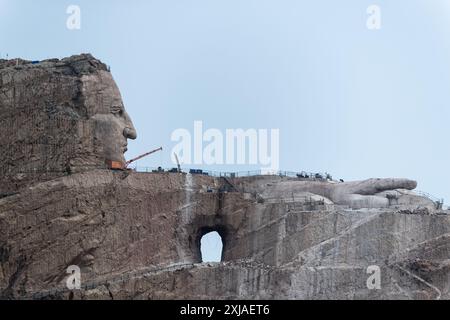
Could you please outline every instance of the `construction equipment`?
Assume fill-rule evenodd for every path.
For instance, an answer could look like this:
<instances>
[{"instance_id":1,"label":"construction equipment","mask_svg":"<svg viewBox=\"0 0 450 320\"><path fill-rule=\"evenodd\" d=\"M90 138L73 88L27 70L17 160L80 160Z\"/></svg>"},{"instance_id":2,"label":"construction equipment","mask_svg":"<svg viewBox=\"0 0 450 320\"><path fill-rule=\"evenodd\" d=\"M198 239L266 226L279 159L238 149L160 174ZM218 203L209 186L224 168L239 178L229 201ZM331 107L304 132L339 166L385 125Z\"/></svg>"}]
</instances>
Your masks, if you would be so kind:
<instances>
[{"instance_id":1,"label":"construction equipment","mask_svg":"<svg viewBox=\"0 0 450 320\"><path fill-rule=\"evenodd\" d=\"M125 168L123 163L119 161L106 160L106 164L109 169L116 170L123 170Z\"/></svg>"},{"instance_id":2,"label":"construction equipment","mask_svg":"<svg viewBox=\"0 0 450 320\"><path fill-rule=\"evenodd\" d=\"M162 151L162 147L159 148L143 154L139 156L125 162L125 164L119 161L115 161L109 160L106 161L107 166L109 169L118 170L126 170L130 164L140 159L159 151Z\"/></svg>"},{"instance_id":3,"label":"construction equipment","mask_svg":"<svg viewBox=\"0 0 450 320\"><path fill-rule=\"evenodd\" d=\"M178 157L176 153L174 153L175 158L177 163L178 173L182 172L181 171L181 168Z\"/></svg>"},{"instance_id":4,"label":"construction equipment","mask_svg":"<svg viewBox=\"0 0 450 320\"><path fill-rule=\"evenodd\" d=\"M161 146L160 148L153 150L149 152L143 154L137 157L127 161L125 164L125 168L126 168L132 163L138 160L154 153L160 151L162 151L163 148Z\"/></svg>"}]
</instances>

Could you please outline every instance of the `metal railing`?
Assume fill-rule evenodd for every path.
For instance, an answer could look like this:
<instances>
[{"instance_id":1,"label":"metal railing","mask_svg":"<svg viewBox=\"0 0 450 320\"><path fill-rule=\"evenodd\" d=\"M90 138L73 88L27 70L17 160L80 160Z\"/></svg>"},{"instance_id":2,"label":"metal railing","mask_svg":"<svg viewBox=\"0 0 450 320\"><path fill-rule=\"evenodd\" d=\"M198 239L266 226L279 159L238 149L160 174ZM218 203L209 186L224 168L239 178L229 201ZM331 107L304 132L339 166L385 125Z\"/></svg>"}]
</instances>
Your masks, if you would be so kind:
<instances>
[{"instance_id":1,"label":"metal railing","mask_svg":"<svg viewBox=\"0 0 450 320\"><path fill-rule=\"evenodd\" d=\"M436 204L436 209L441 210L439 209L443 209L444 199L442 198L438 198L428 193L418 190L414 190L415 193L423 197L427 198L432 201Z\"/></svg>"},{"instance_id":2,"label":"metal railing","mask_svg":"<svg viewBox=\"0 0 450 320\"><path fill-rule=\"evenodd\" d=\"M328 180L332 180L332 176L327 173L315 173L303 171L299 172L289 171L271 171L255 170L249 171L227 172L206 170L196 169L189 169L189 173L196 174L205 175L215 177L221 177L234 178L241 177L264 176L276 176L296 178L307 180L319 180L323 181ZM139 166L135 167L129 168L137 172L144 173L158 173L177 172L177 169L175 168L166 169L161 167L156 168L154 167L142 167ZM183 173L188 173L186 172L182 170Z\"/></svg>"},{"instance_id":3,"label":"metal railing","mask_svg":"<svg viewBox=\"0 0 450 320\"><path fill-rule=\"evenodd\" d=\"M296 178L307 180L332 180L331 174L325 173L300 171L302 172L286 171L273 171L255 170L231 172L221 171L216 171L197 169L186 169L183 173L189 172L195 174L201 174L214 177L221 177L234 178L241 177L264 176L276 176ZM23 168L12 170L0 169L0 176L13 176L19 174L70 174L69 170L64 170L53 168L44 168ZM178 171L176 167L171 168L132 166L128 169L141 173L177 173ZM99 169L110 170L106 166L98 165L86 165L76 170L84 169L83 171Z\"/></svg>"}]
</instances>

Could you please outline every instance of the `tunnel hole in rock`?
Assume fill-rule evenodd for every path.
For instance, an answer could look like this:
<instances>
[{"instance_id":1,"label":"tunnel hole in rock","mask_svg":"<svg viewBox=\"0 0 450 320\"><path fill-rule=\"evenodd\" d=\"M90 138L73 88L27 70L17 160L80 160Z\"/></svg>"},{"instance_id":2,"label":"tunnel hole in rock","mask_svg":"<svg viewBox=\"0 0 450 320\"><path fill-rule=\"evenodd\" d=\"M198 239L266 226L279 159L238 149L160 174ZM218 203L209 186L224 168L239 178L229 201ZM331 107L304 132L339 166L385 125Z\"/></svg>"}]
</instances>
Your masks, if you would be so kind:
<instances>
[{"instance_id":1,"label":"tunnel hole in rock","mask_svg":"<svg viewBox=\"0 0 450 320\"><path fill-rule=\"evenodd\" d=\"M223 250L225 245L225 241L224 232L221 228L202 228L200 231L199 249L200 253L200 262L221 262L223 259Z\"/></svg>"},{"instance_id":2,"label":"tunnel hole in rock","mask_svg":"<svg viewBox=\"0 0 450 320\"><path fill-rule=\"evenodd\" d=\"M222 238L218 232L212 231L202 236L200 245L201 257L201 262L222 262L222 257L223 245Z\"/></svg>"}]
</instances>

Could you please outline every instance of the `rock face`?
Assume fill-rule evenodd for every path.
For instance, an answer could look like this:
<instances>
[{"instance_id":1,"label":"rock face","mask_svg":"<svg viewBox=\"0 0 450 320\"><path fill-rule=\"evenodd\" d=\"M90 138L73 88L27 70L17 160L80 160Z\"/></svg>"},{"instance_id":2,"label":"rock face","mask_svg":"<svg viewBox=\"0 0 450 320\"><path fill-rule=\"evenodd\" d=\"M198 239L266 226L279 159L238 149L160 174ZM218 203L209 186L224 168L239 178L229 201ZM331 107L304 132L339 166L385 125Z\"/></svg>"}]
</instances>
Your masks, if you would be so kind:
<instances>
[{"instance_id":1,"label":"rock face","mask_svg":"<svg viewBox=\"0 0 450 320\"><path fill-rule=\"evenodd\" d=\"M0 176L2 180L0 194L9 194L34 181L40 181L75 172L104 166L106 160L124 161L123 153L126 147L127 138L136 138L136 132L124 108L120 93L111 75L104 64L89 55L81 55L60 60L54 59L43 61L39 63L21 60L0 60L0 133L2 137L0 141Z\"/></svg>"},{"instance_id":2,"label":"rock face","mask_svg":"<svg viewBox=\"0 0 450 320\"><path fill-rule=\"evenodd\" d=\"M450 299L450 215L430 200L413 193L416 182L405 179L372 179L364 181L340 183L331 181L275 176L224 178L178 173L145 173L110 170L104 167L105 160L115 159L122 162L127 138L136 138L136 133L123 108L118 90L104 64L86 54L61 60L52 60L36 64L23 61L0 61L0 111L3 119L19 123L24 135L16 131L16 124L2 128L4 138L0 161L3 169L0 204L0 296L5 299L158 299L164 298L295 299ZM212 229L219 232L224 243L222 263L201 263L200 238ZM67 267L75 264L81 268L81 290L70 290L66 287ZM374 267L379 269L380 289L371 289L366 284ZM47 143L33 144L39 136L60 143L53 149L46 149ZM58 127L49 110L68 120ZM26 86L41 89L27 91ZM55 131L64 132L64 140Z\"/></svg>"}]
</instances>

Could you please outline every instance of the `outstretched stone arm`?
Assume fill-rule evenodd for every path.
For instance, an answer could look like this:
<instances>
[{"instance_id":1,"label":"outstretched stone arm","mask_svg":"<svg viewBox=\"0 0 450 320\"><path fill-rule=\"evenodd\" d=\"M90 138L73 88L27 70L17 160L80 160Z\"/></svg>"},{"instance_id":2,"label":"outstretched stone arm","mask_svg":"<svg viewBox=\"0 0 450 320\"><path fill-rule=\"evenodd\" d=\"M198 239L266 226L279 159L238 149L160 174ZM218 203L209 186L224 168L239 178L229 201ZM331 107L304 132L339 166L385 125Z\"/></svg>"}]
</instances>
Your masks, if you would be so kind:
<instances>
[{"instance_id":1,"label":"outstretched stone arm","mask_svg":"<svg viewBox=\"0 0 450 320\"><path fill-rule=\"evenodd\" d=\"M412 190L416 188L418 182L407 179L403 179L390 178L386 179L371 179L360 181L349 182L332 185L332 190L330 194L330 200L337 204L346 205L352 208L381 208L389 206L389 199L384 195L379 195L379 193L393 190L402 189Z\"/></svg>"},{"instance_id":2,"label":"outstretched stone arm","mask_svg":"<svg viewBox=\"0 0 450 320\"><path fill-rule=\"evenodd\" d=\"M400 190L412 190L416 188L418 182L408 179L388 178L386 179L370 179L362 181L358 181L338 183L318 181L288 181L274 185L274 188L269 188L264 191L264 195L268 197L281 197L293 194L306 192L322 196L330 200L335 204L344 205L354 208L381 208L389 206L390 202L385 193L389 191Z\"/></svg>"},{"instance_id":3,"label":"outstretched stone arm","mask_svg":"<svg viewBox=\"0 0 450 320\"><path fill-rule=\"evenodd\" d=\"M345 183L338 184L334 187L338 190L343 193L349 194L370 195L374 195L381 192L386 191L398 189L403 189L412 190L417 187L417 182L413 180L406 179L392 178L388 178L384 179L370 179L362 181L345 182Z\"/></svg>"}]
</instances>

